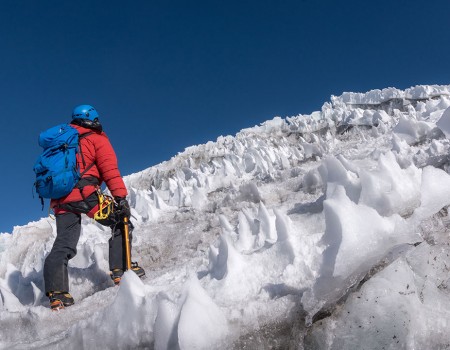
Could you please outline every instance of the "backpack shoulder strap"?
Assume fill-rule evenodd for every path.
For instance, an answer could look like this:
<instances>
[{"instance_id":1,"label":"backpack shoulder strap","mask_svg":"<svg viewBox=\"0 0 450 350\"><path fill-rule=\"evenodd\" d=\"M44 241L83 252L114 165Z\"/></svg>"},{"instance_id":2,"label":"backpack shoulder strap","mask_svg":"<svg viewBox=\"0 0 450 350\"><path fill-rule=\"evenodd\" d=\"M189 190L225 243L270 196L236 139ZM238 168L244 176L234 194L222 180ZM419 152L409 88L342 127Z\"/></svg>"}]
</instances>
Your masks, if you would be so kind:
<instances>
[{"instance_id":1,"label":"backpack shoulder strap","mask_svg":"<svg viewBox=\"0 0 450 350\"><path fill-rule=\"evenodd\" d=\"M80 178L96 163L94 162L87 167L86 168L86 163L84 157L81 146L81 143L79 142L79 146L79 150L83 164L83 165L85 168L85 170L80 174ZM94 131L90 131L79 135L79 141L80 141L83 138L89 137L88 136L95 133Z\"/></svg>"},{"instance_id":2,"label":"backpack shoulder strap","mask_svg":"<svg viewBox=\"0 0 450 350\"><path fill-rule=\"evenodd\" d=\"M90 135L96 133L93 131L89 131L91 132L87 132L79 135L79 139L85 138L86 137Z\"/></svg>"}]
</instances>

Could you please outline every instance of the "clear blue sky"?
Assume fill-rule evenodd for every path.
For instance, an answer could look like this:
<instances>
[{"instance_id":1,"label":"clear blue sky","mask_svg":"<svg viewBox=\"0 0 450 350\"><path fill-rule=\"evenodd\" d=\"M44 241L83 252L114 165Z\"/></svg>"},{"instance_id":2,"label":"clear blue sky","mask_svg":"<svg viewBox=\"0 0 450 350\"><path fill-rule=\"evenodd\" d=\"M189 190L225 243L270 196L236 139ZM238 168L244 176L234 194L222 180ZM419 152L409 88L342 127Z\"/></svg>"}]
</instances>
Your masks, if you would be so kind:
<instances>
[{"instance_id":1,"label":"clear blue sky","mask_svg":"<svg viewBox=\"0 0 450 350\"><path fill-rule=\"evenodd\" d=\"M345 91L363 92L372 89L389 87L406 88L419 84L450 84L450 4L449 0L429 1L317 1L313 0L253 1L168 1L95 1L1 0L0 5L0 44L1 178L2 190L0 232L12 232L13 225L23 225L47 215L37 198L32 199L33 165L41 150L37 144L38 133L53 125L70 121L71 109L78 104L92 104L99 111L103 125L115 148L123 176L139 171L168 159L188 146L200 144L260 123L277 115L284 117L318 110L331 94L338 95Z\"/></svg>"}]
</instances>

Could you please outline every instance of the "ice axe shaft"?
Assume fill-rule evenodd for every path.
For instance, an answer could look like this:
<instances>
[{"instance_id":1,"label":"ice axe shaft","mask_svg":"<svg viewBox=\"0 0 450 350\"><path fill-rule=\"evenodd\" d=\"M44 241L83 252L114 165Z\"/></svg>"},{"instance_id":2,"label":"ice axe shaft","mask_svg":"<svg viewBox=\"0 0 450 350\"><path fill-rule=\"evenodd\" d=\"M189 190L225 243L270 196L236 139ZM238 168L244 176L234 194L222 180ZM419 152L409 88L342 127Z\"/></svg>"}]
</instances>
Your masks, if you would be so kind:
<instances>
[{"instance_id":1,"label":"ice axe shaft","mask_svg":"<svg viewBox=\"0 0 450 350\"><path fill-rule=\"evenodd\" d=\"M126 263L125 270L130 270L131 268L131 249L129 237L129 219L128 217L124 217L124 232L123 230L124 236L123 238L124 240L125 253Z\"/></svg>"}]
</instances>

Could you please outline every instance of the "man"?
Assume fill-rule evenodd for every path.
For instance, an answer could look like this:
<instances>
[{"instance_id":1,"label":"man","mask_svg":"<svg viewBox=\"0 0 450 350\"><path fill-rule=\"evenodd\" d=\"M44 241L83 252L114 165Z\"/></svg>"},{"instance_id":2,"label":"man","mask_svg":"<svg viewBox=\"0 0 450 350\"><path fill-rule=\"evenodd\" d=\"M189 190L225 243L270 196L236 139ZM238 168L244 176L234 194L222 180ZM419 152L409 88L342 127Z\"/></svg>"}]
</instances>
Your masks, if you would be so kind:
<instances>
[{"instance_id":1,"label":"man","mask_svg":"<svg viewBox=\"0 0 450 350\"><path fill-rule=\"evenodd\" d=\"M119 284L126 266L123 240L124 222L123 217L130 217L130 208L126 199L127 190L118 169L117 158L108 137L102 130L97 111L91 105L79 105L73 109L71 125L80 132L79 151L77 155L77 163L80 172L81 178L71 193L61 199L52 199L50 206L55 212L57 232L57 236L51 251L45 260L44 271L45 289L52 309L58 309L75 304L69 292L69 285L67 265L69 260L76 256L76 247L81 233L81 214L86 214L103 225L110 226L112 230L112 236L109 241L109 264L112 278L115 284ZM99 203L99 199L103 198L100 192L100 186L104 181L115 201ZM140 277L145 276L145 271L134 262L131 269ZM128 223L130 233L132 225Z\"/></svg>"}]
</instances>

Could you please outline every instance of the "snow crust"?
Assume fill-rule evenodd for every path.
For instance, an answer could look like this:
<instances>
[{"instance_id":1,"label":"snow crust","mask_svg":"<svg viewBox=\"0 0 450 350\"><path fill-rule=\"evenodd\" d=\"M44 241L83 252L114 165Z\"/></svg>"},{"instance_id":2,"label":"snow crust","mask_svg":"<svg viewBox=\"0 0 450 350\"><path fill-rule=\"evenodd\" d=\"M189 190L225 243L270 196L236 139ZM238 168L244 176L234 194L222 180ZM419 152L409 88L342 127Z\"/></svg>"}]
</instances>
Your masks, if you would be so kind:
<instances>
[{"instance_id":1,"label":"snow crust","mask_svg":"<svg viewBox=\"0 0 450 350\"><path fill-rule=\"evenodd\" d=\"M69 262L70 285L76 304L60 312L51 312L43 292L43 263L56 236L55 223L49 217L15 229L12 234L0 233L0 348L99 349L147 348L152 349L273 348L342 349L391 349L446 348L450 343L447 328L449 321L449 230L450 178L449 174L450 86L414 86L404 91L392 88L334 96L317 112L285 118L278 117L242 131L235 136L218 137L217 141L190 147L168 161L125 178L134 219L133 256L147 272L147 279L141 280L131 272L126 272L120 286L115 288L108 274L107 249L110 230L84 218L77 256Z\"/></svg>"}]
</instances>

